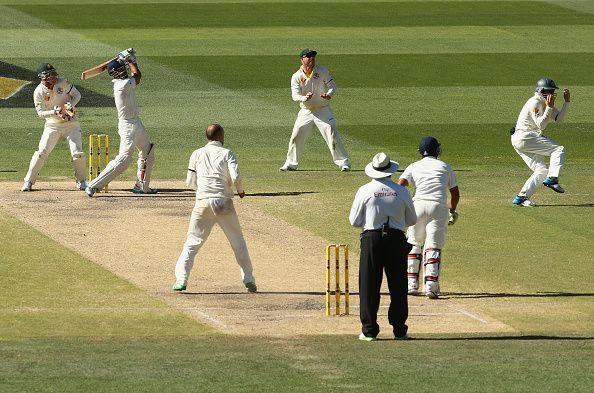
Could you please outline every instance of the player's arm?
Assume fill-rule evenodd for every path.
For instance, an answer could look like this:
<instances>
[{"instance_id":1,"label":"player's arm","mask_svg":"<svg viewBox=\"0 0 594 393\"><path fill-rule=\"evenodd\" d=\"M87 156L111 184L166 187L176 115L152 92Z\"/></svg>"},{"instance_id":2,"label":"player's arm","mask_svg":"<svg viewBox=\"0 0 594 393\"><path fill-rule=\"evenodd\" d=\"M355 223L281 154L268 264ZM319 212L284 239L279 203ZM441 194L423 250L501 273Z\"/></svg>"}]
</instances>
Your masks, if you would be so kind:
<instances>
[{"instance_id":1,"label":"player's arm","mask_svg":"<svg viewBox=\"0 0 594 393\"><path fill-rule=\"evenodd\" d=\"M291 80L291 87L292 97L293 101L300 102L305 102L307 101L311 98L313 94L310 92L305 95L301 95L301 86L299 82L299 78L298 74L294 74Z\"/></svg>"},{"instance_id":2,"label":"player's arm","mask_svg":"<svg viewBox=\"0 0 594 393\"><path fill-rule=\"evenodd\" d=\"M458 186L449 189L451 198L450 199L449 206L450 212L455 211L459 202L460 198L460 194Z\"/></svg>"},{"instance_id":3,"label":"player's arm","mask_svg":"<svg viewBox=\"0 0 594 393\"><path fill-rule=\"evenodd\" d=\"M413 201L411 196L407 189L403 189L406 193L403 195L403 199L404 199L406 203L405 216L405 225L407 226L411 226L417 223L417 216Z\"/></svg>"},{"instance_id":4,"label":"player's arm","mask_svg":"<svg viewBox=\"0 0 594 393\"><path fill-rule=\"evenodd\" d=\"M321 95L321 97L328 100L332 98L335 95L337 88L335 81L329 73L327 73L325 81L324 81L326 89L326 92Z\"/></svg>"},{"instance_id":5,"label":"player's arm","mask_svg":"<svg viewBox=\"0 0 594 393\"><path fill-rule=\"evenodd\" d=\"M134 77L137 86L139 84L142 76L141 72L136 62L132 63L129 63L129 66L132 77Z\"/></svg>"},{"instance_id":6,"label":"player's arm","mask_svg":"<svg viewBox=\"0 0 594 393\"><path fill-rule=\"evenodd\" d=\"M553 117L556 122L562 122L564 119L569 108L570 104L570 93L569 89L564 89L563 94L564 99L564 103L561 110L557 110L557 108L553 108Z\"/></svg>"},{"instance_id":7,"label":"player's arm","mask_svg":"<svg viewBox=\"0 0 594 393\"><path fill-rule=\"evenodd\" d=\"M191 156L189 161L186 179L186 185L192 189L195 190L197 189L197 183L196 164L195 166L197 153L195 151Z\"/></svg>"},{"instance_id":8,"label":"player's arm","mask_svg":"<svg viewBox=\"0 0 594 393\"><path fill-rule=\"evenodd\" d=\"M67 83L69 86L67 90L67 94L70 98L70 103L74 108L80 101L82 96L81 94L76 87L69 82L67 80Z\"/></svg>"},{"instance_id":9,"label":"player's arm","mask_svg":"<svg viewBox=\"0 0 594 393\"><path fill-rule=\"evenodd\" d=\"M544 130L552 119L553 111L553 107L545 105L544 112L540 110L536 101L534 101L532 106L530 109L530 115L537 126L540 130Z\"/></svg>"},{"instance_id":10,"label":"player's arm","mask_svg":"<svg viewBox=\"0 0 594 393\"><path fill-rule=\"evenodd\" d=\"M237 159L235 155L230 151L227 158L227 163L230 176L237 191L239 197L242 198L245 196L245 191L242 184L242 180L238 165Z\"/></svg>"},{"instance_id":11,"label":"player's arm","mask_svg":"<svg viewBox=\"0 0 594 393\"><path fill-rule=\"evenodd\" d=\"M59 113L60 108L56 106L52 109L48 110L44 110L42 105L43 99L43 93L41 92L35 92L34 97L34 103L35 109L38 115L41 119L46 119Z\"/></svg>"}]
</instances>

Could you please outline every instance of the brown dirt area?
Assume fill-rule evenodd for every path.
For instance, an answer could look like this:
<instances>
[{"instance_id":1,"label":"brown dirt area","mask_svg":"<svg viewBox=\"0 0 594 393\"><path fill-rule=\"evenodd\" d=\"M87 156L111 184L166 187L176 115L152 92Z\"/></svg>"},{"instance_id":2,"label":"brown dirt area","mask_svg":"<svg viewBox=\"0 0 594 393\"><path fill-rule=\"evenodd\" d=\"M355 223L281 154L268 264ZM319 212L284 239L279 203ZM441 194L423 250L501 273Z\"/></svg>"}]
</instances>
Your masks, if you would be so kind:
<instances>
[{"instance_id":1,"label":"brown dirt area","mask_svg":"<svg viewBox=\"0 0 594 393\"><path fill-rule=\"evenodd\" d=\"M194 192L187 190L181 181L157 181L152 182L160 191L155 195L136 195L130 192L130 182L112 182L108 194L100 193L91 199L83 192L73 190L71 182L39 182L30 193L20 192L21 183L3 182L0 191L0 208L67 247L203 323L207 323L226 333L240 335L281 336L317 334L358 334L360 330L357 289L358 255L350 254L351 316L325 317L325 254L326 240L271 216L263 209L262 196L250 196L234 201L252 259L259 292L255 294L246 293L231 249L222 231L216 226L197 256L186 294L172 293L171 287L174 281L174 266L185 239L190 213L194 204ZM513 328L471 309L468 304L446 298L434 301L421 297L409 297L409 330L410 334L491 333L515 332ZM383 330L379 337L391 338L391 329L387 320L387 296L383 296L378 321ZM296 198L292 196L278 196L278 203L283 203L282 198Z\"/></svg>"}]
</instances>

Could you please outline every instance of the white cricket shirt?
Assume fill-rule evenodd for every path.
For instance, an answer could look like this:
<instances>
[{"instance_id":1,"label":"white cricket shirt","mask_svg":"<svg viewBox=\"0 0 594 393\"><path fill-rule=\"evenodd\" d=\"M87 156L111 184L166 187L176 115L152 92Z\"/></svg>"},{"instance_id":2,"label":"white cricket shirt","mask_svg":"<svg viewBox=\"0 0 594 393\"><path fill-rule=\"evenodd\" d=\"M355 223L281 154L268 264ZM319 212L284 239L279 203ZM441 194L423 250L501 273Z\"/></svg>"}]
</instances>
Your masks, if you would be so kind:
<instances>
[{"instance_id":1,"label":"white cricket shirt","mask_svg":"<svg viewBox=\"0 0 594 393\"><path fill-rule=\"evenodd\" d=\"M37 113L40 118L45 119L47 124L58 124L67 123L72 124L73 121L77 121L76 116L72 119L70 121L64 120L54 113L54 106L62 107L65 103L70 102L73 106L77 105L81 98L81 94L69 81L62 78L58 78L56 83L52 89L48 89L43 83L39 84L34 91L33 96L35 108Z\"/></svg>"},{"instance_id":2,"label":"white cricket shirt","mask_svg":"<svg viewBox=\"0 0 594 393\"><path fill-rule=\"evenodd\" d=\"M127 79L113 79L114 99L118 114L119 121L132 122L139 119L139 109L135 93L136 81L134 77L131 77Z\"/></svg>"},{"instance_id":3,"label":"white cricket shirt","mask_svg":"<svg viewBox=\"0 0 594 393\"><path fill-rule=\"evenodd\" d=\"M390 227L404 232L408 226L415 224L417 219L415 209L410 194L406 188L397 184L389 177L375 179L360 187L357 192L350 212L349 219L352 226L357 227L361 227L365 230L371 230L380 229L384 223L388 222Z\"/></svg>"},{"instance_id":4,"label":"white cricket shirt","mask_svg":"<svg viewBox=\"0 0 594 393\"><path fill-rule=\"evenodd\" d=\"M546 106L544 97L541 93L537 92L524 105L518 117L515 129L517 133L531 133L540 136L550 121L555 121L560 122L564 119L569 107L569 102L564 102L561 112L556 108L551 108Z\"/></svg>"},{"instance_id":5,"label":"white cricket shirt","mask_svg":"<svg viewBox=\"0 0 594 393\"><path fill-rule=\"evenodd\" d=\"M210 141L203 147L193 152L190 158L188 169L187 184L196 190L196 199L217 198L233 198L234 194L232 187L234 185L238 192L243 192L240 173L236 157L232 151L223 147L220 141Z\"/></svg>"},{"instance_id":6,"label":"white cricket shirt","mask_svg":"<svg viewBox=\"0 0 594 393\"><path fill-rule=\"evenodd\" d=\"M450 165L434 157L428 156L409 165L404 171L400 178L407 180L410 185L415 188L413 200L418 201L422 200L438 202L442 204L447 204L447 192L458 185L456 176Z\"/></svg>"},{"instance_id":7,"label":"white cricket shirt","mask_svg":"<svg viewBox=\"0 0 594 393\"><path fill-rule=\"evenodd\" d=\"M301 68L292 75L291 81L292 99L300 103L300 108L314 110L329 105L329 100L320 97L321 94L325 93L332 96L336 93L336 84L326 68L318 65L313 68L311 75L307 75ZM305 101L305 95L310 92L314 94L309 100Z\"/></svg>"}]
</instances>

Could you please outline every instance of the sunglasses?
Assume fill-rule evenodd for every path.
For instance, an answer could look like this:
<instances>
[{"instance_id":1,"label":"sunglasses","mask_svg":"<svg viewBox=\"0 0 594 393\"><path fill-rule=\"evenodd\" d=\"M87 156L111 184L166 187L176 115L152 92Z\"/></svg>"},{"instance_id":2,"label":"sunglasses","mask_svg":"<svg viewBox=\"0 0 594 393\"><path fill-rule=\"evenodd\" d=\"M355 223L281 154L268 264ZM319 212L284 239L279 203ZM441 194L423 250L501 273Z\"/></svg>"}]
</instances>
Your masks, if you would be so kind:
<instances>
[{"instance_id":1,"label":"sunglasses","mask_svg":"<svg viewBox=\"0 0 594 393\"><path fill-rule=\"evenodd\" d=\"M315 58L315 55L311 53L307 54L301 57L304 58Z\"/></svg>"}]
</instances>

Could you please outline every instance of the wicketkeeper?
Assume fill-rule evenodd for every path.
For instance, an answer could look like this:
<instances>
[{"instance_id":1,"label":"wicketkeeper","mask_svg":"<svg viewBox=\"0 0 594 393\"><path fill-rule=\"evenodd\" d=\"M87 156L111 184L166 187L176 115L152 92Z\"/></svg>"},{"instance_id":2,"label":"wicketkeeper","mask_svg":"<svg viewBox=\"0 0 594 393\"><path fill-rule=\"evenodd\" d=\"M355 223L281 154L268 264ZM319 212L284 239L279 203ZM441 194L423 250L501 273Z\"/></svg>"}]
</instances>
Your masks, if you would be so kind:
<instances>
[{"instance_id":1,"label":"wicketkeeper","mask_svg":"<svg viewBox=\"0 0 594 393\"><path fill-rule=\"evenodd\" d=\"M84 190L86 186L85 180L86 176L86 159L82 147L82 138L80 125L76 116L75 107L81 99L81 94L69 81L59 76L54 66L48 63L42 63L38 69L38 75L40 82L33 94L35 108L39 117L45 120L44 130L38 146L38 150L34 152L28 171L24 179L24 183L20 191L24 192L31 191L45 162L61 137L66 139L70 150L75 174L76 186L79 190Z\"/></svg>"}]
</instances>

